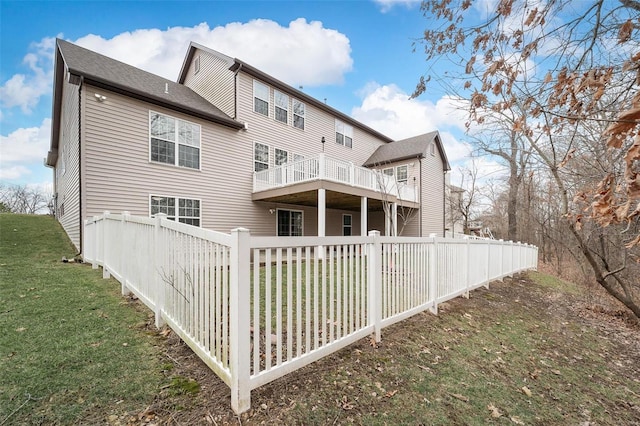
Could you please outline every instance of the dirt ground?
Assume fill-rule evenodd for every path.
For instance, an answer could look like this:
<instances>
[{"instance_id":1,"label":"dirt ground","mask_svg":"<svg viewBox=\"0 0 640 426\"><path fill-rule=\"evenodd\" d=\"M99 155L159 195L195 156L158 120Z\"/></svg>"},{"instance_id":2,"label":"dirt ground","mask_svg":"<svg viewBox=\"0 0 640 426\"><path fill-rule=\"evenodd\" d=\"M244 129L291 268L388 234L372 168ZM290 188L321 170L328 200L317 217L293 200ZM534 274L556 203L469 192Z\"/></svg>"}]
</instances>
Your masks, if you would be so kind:
<instances>
[{"instance_id":1,"label":"dirt ground","mask_svg":"<svg viewBox=\"0 0 640 426\"><path fill-rule=\"evenodd\" d=\"M336 353L252 392L251 410L237 417L230 408L230 393L228 387L209 370L173 333L165 332L160 338L170 370L166 374L171 377L181 377L198 383L200 390L184 388L182 394L173 387L164 388L157 396L153 405L142 413L132 413L116 422L122 424L178 424L182 425L263 424L318 424L361 423L361 415L369 410L376 411L379 407L375 400L359 397L365 391L355 386L343 386L338 395L335 370L339 369L349 375L370 377L374 381L382 360L392 358L407 348L406 343L416 339L416 334L442 333L443 319L468 314L480 323L510 312L517 317L520 312L530 314L551 325L549 329L557 334L571 336L572 330L589 329L600 339L607 342L612 349L599 355L606 359L612 374L627 378L638 386L628 392L637 397L623 407L602 401L606 410L626 410L632 424L640 423L640 322L602 294L594 295L597 289L590 289L590 294L562 292L536 284L524 274L501 282L492 283L489 290L483 288L473 291L470 299L458 298L439 306L439 316L423 313L383 330L382 343L374 348L369 339L364 339ZM553 349L554 353L579 364L581 347L572 347L572 338L566 338L566 345ZM341 408L333 421L321 416L317 418L307 417L324 403ZM597 424L586 421L582 425ZM396 385L401 388L401 378Z\"/></svg>"}]
</instances>

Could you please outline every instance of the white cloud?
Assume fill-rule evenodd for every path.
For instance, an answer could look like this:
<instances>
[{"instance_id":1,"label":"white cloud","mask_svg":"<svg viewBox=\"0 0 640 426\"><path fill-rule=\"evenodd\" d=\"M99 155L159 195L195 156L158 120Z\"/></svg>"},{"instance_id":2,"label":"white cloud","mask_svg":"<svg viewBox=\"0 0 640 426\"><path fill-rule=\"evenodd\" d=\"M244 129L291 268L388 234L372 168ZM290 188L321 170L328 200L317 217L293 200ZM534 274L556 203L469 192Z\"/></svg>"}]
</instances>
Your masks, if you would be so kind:
<instances>
[{"instance_id":1,"label":"white cloud","mask_svg":"<svg viewBox=\"0 0 640 426\"><path fill-rule=\"evenodd\" d=\"M108 40L96 35L88 35L75 41L79 45L172 80L176 79L184 59L189 42L193 41L225 54L242 60L293 86L302 85L312 86L341 83L345 73L351 71L353 64L349 39L343 34L335 30L324 28L322 22L316 21L308 22L302 17L283 26L271 20L257 19L244 23L237 22L213 28L204 23L191 27L172 27L164 31L156 29L143 29L119 34Z\"/></svg>"},{"instance_id":2,"label":"white cloud","mask_svg":"<svg viewBox=\"0 0 640 426\"><path fill-rule=\"evenodd\" d=\"M31 51L23 58L23 62L31 71L27 74L15 74L0 86L0 97L2 107L7 108L19 107L23 113L28 114L36 106L43 95L51 93L53 74L53 55L55 42L55 38L43 38L40 42L34 43L29 47Z\"/></svg>"},{"instance_id":3,"label":"white cloud","mask_svg":"<svg viewBox=\"0 0 640 426\"><path fill-rule=\"evenodd\" d=\"M455 135L463 133L466 113L459 108L463 105L458 99L450 97L444 97L435 102L409 99L409 95L393 84L382 86L372 82L362 92L363 98L361 106L354 108L351 115L356 119L381 132L397 140L415 136L435 130L439 130L450 163L459 161L469 156L471 149L468 144L459 141Z\"/></svg>"},{"instance_id":4,"label":"white cloud","mask_svg":"<svg viewBox=\"0 0 640 426\"><path fill-rule=\"evenodd\" d=\"M3 179L16 179L32 173L27 166L36 164L41 167L43 160L46 156L48 151L50 139L51 125L51 119L48 118L43 120L39 127L24 128L20 128L7 135L0 135L0 177Z\"/></svg>"}]
</instances>

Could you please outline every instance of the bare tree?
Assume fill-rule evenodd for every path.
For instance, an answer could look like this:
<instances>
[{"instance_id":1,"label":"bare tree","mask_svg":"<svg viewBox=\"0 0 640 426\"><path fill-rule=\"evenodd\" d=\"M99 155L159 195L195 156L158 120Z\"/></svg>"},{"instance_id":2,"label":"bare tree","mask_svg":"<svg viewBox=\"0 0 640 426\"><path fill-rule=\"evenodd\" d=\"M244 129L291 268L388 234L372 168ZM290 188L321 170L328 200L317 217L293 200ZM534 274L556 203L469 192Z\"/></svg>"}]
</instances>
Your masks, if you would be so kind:
<instances>
[{"instance_id":1,"label":"bare tree","mask_svg":"<svg viewBox=\"0 0 640 426\"><path fill-rule=\"evenodd\" d=\"M640 46L638 40L640 0L595 0L579 2L552 0L542 3L519 0L498 0L494 10L483 10L487 17L481 20L472 0L424 0L421 7L426 18L435 20L420 39L428 60L452 59L451 73L441 80L448 90L468 102L469 122L481 127L496 115L507 121L514 136L527 142L536 169L556 187L560 208L559 227L564 226L600 285L640 318L640 287L632 264L636 263L640 241ZM586 153L595 138L585 136L594 123L602 123L596 143L609 149L610 160L593 169L592 179L585 179L578 167L571 167L573 161ZM425 90L431 75L422 76L413 95L418 96Z\"/></svg>"},{"instance_id":2,"label":"bare tree","mask_svg":"<svg viewBox=\"0 0 640 426\"><path fill-rule=\"evenodd\" d=\"M419 210L411 207L408 204L400 195L400 187L405 184L398 181L396 174L386 174L380 169L376 169L376 175L377 183L381 193L383 212L390 222L390 234L393 236L402 235L406 226L416 219ZM395 202L396 207L396 211L394 215L393 206ZM376 164L376 167L382 167L382 164Z\"/></svg>"},{"instance_id":3,"label":"bare tree","mask_svg":"<svg viewBox=\"0 0 640 426\"><path fill-rule=\"evenodd\" d=\"M43 189L26 185L14 185L0 184L0 201L1 207L4 212L19 213L25 214L52 213L52 195L45 192Z\"/></svg>"}]
</instances>

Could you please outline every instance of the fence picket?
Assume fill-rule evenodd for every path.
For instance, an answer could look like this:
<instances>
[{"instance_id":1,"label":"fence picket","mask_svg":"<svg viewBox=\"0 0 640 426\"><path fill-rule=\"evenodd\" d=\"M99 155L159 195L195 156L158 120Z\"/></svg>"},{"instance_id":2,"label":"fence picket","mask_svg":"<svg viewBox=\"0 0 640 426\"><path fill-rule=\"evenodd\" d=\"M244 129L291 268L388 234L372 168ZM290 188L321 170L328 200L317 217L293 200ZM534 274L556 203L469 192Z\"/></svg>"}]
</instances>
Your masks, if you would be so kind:
<instances>
[{"instance_id":1,"label":"fence picket","mask_svg":"<svg viewBox=\"0 0 640 426\"><path fill-rule=\"evenodd\" d=\"M527 269L536 269L538 247L519 243L488 240L391 237L381 237L377 230L360 237L252 237L247 230L238 229L229 234L223 234L174 222L160 216L153 219L106 213L84 221L85 260L94 267L103 266L103 277L113 276L121 283L123 294L130 291L155 312L157 327L167 323L212 369L231 389L232 408L239 413L249 408L251 390L323 357L371 333L380 342L382 328L427 309L437 313L437 304L491 282Z\"/></svg>"}]
</instances>

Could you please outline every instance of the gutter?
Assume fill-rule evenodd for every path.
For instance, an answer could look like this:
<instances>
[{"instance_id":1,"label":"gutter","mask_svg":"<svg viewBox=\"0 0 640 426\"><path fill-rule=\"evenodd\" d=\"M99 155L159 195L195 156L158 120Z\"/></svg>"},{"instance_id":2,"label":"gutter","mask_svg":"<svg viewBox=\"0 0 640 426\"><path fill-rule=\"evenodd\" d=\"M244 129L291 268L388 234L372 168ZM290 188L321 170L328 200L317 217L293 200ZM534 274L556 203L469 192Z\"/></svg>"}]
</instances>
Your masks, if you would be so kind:
<instances>
[{"instance_id":1,"label":"gutter","mask_svg":"<svg viewBox=\"0 0 640 426\"><path fill-rule=\"evenodd\" d=\"M234 72L234 114L233 119L237 119L238 101L238 94L237 96L238 90L238 74L242 69L243 65L241 62L238 67Z\"/></svg>"},{"instance_id":2,"label":"gutter","mask_svg":"<svg viewBox=\"0 0 640 426\"><path fill-rule=\"evenodd\" d=\"M78 201L79 205L79 213L80 223L79 238L80 238L78 255L83 254L83 236L84 232L83 226L84 222L83 217L83 202L82 179L82 168L83 166L82 159L82 97L84 80L84 76L80 76L80 81L78 89L78 183L79 197Z\"/></svg>"}]
</instances>

